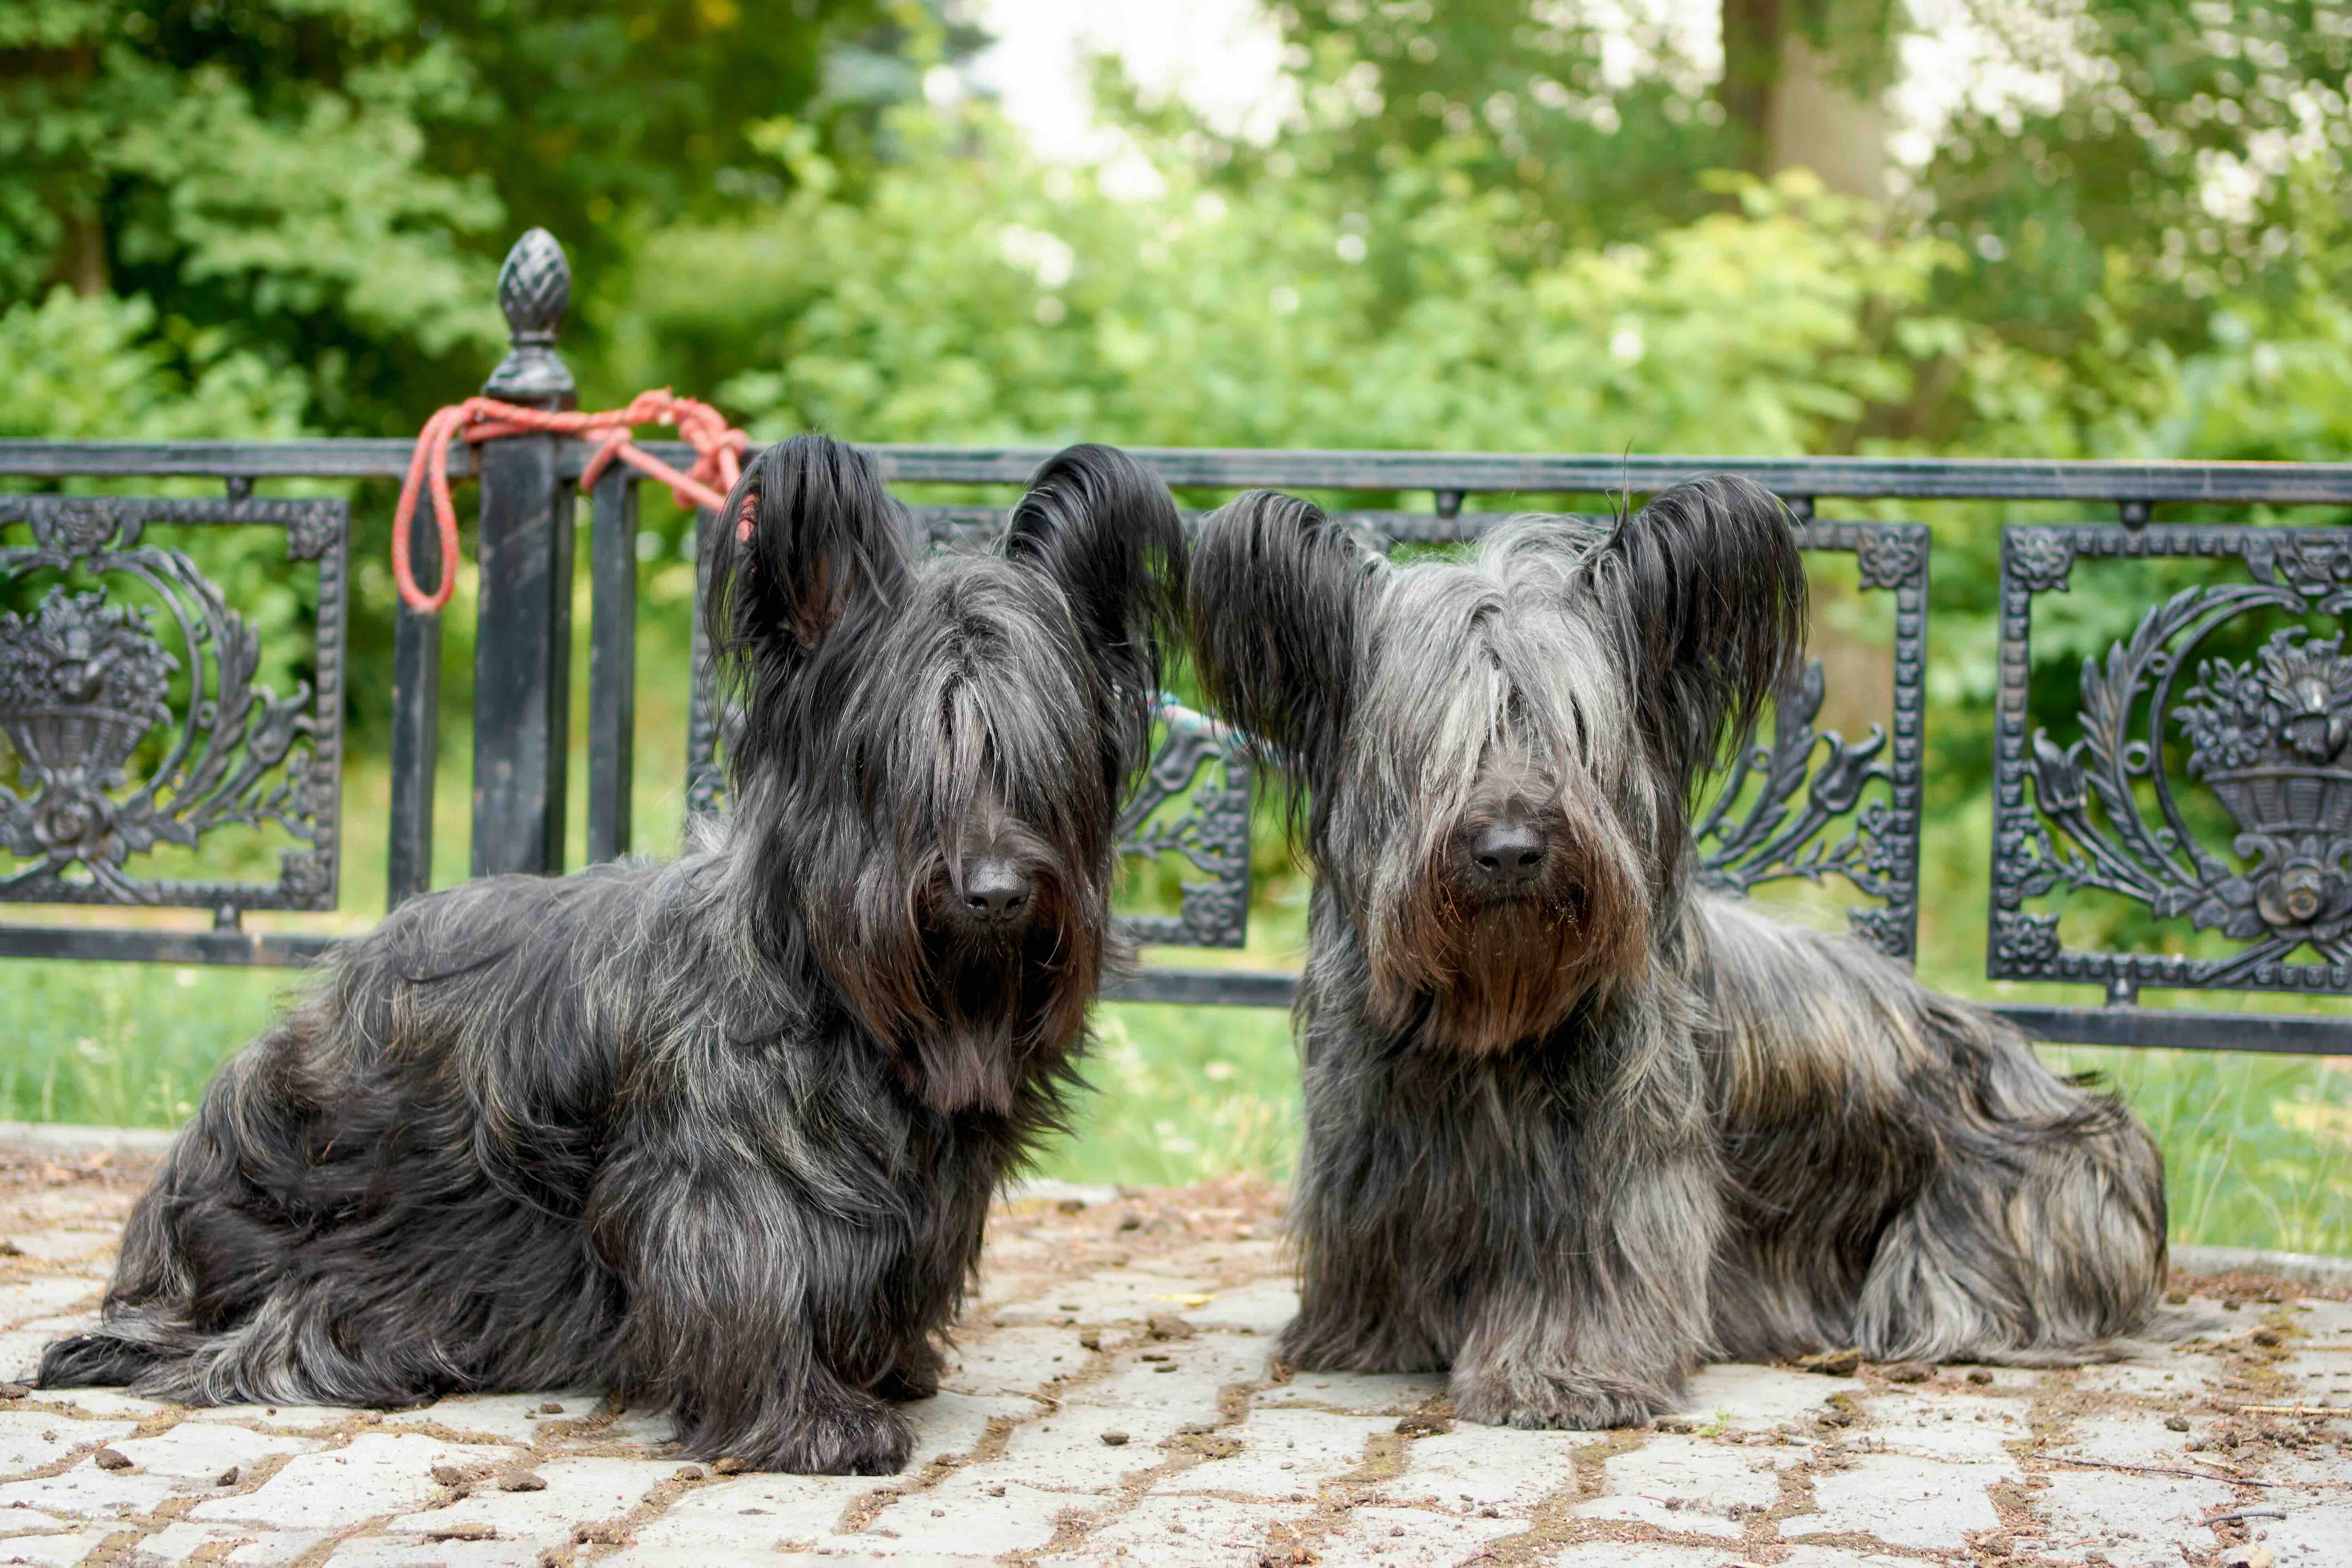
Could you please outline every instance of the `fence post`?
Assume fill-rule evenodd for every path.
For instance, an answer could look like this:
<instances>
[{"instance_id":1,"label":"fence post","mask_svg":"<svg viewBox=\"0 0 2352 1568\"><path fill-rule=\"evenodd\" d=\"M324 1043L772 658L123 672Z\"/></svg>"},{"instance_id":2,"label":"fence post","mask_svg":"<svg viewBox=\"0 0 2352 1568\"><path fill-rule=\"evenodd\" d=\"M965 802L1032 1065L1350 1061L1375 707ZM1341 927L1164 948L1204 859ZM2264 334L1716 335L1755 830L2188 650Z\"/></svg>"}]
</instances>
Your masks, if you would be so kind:
<instances>
[{"instance_id":1,"label":"fence post","mask_svg":"<svg viewBox=\"0 0 2352 1568\"><path fill-rule=\"evenodd\" d=\"M512 872L552 873L562 870L565 820L573 536L572 481L562 476L560 460L569 439L551 435L522 435L483 443L480 451L479 586L476 652L472 870L477 876ZM571 279L562 246L544 229L532 228L514 245L499 275L499 298L510 329L512 348L483 388L487 396L553 411L576 406L575 383L553 348L569 300Z\"/></svg>"},{"instance_id":2,"label":"fence post","mask_svg":"<svg viewBox=\"0 0 2352 1568\"><path fill-rule=\"evenodd\" d=\"M638 498L640 484L635 473L616 462L600 477L593 491L592 547L592 620L589 655L589 735L586 858L592 863L617 859L630 852L634 752Z\"/></svg>"},{"instance_id":3,"label":"fence post","mask_svg":"<svg viewBox=\"0 0 2352 1568\"><path fill-rule=\"evenodd\" d=\"M418 613L403 603L396 610L394 669L391 803L387 875L387 911L430 888L433 854L435 784L437 766L442 630L439 612ZM412 563L420 582L436 582L457 563L441 560L437 535L427 516L422 528L412 523ZM418 510L425 511L429 498L419 497Z\"/></svg>"}]
</instances>

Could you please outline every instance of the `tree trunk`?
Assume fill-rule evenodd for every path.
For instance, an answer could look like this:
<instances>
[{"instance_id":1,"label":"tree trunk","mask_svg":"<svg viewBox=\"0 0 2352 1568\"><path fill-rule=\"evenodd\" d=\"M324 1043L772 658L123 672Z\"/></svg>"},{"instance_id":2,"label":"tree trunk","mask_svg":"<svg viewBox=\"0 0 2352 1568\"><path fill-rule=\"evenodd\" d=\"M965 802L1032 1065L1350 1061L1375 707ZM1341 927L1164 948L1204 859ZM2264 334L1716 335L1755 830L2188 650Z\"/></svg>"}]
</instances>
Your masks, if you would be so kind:
<instances>
[{"instance_id":1,"label":"tree trunk","mask_svg":"<svg viewBox=\"0 0 2352 1568\"><path fill-rule=\"evenodd\" d=\"M1796 167L1809 167L1831 191L1872 200L1885 200L1891 117L1876 96L1864 97L1832 77L1833 62L1793 30L1782 39L1780 74L1769 118L1768 172Z\"/></svg>"},{"instance_id":2,"label":"tree trunk","mask_svg":"<svg viewBox=\"0 0 2352 1568\"><path fill-rule=\"evenodd\" d=\"M1759 175L1769 171L1774 99L1781 73L1782 0L1721 0L1721 27L1724 64L1718 96L1729 126L1738 136L1741 166Z\"/></svg>"},{"instance_id":3,"label":"tree trunk","mask_svg":"<svg viewBox=\"0 0 2352 1568\"><path fill-rule=\"evenodd\" d=\"M1834 62L1803 36L1784 0L1720 0L1725 68L1717 96L1738 137L1741 167L1764 177L1795 167L1809 167L1830 190L1875 200L1884 198L1890 117L1875 95L1861 96L1833 77Z\"/></svg>"},{"instance_id":4,"label":"tree trunk","mask_svg":"<svg viewBox=\"0 0 2352 1568\"><path fill-rule=\"evenodd\" d=\"M82 209L61 215L62 241L55 267L58 277L83 298L92 298L107 292L110 280L103 225L97 211Z\"/></svg>"}]
</instances>

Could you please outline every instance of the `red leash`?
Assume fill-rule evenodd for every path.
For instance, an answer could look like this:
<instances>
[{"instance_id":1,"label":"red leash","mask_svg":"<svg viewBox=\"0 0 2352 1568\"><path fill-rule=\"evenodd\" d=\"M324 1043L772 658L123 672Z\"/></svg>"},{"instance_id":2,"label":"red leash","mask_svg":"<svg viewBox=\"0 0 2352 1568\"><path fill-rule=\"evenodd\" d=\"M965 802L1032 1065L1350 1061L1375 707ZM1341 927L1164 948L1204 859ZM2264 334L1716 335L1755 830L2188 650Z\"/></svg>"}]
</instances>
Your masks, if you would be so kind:
<instances>
[{"instance_id":1,"label":"red leash","mask_svg":"<svg viewBox=\"0 0 2352 1568\"><path fill-rule=\"evenodd\" d=\"M719 511L739 477L749 438L708 404L659 389L641 393L619 410L587 413L536 410L479 395L438 410L425 423L416 444L395 512L392 549L394 572L403 602L414 613L437 613L454 591L458 546L457 517L446 474L450 441L479 442L528 434L560 434L598 438L597 449L583 469L579 484L589 488L615 459L669 486L679 507ZM421 484L429 483L442 562L439 585L428 595L415 582L411 558L410 529ZM634 445L631 428L641 423L674 425L698 455L689 471L681 473Z\"/></svg>"}]
</instances>

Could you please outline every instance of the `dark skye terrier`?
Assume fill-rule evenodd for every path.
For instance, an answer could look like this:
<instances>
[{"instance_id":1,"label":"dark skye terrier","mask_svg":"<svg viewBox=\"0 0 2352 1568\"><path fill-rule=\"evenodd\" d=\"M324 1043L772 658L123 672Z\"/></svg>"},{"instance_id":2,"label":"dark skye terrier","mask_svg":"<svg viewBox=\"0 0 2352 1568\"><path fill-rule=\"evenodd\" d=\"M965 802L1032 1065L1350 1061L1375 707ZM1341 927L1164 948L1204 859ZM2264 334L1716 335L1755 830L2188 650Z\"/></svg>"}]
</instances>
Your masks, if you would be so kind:
<instances>
[{"instance_id":1,"label":"dark skye terrier","mask_svg":"<svg viewBox=\"0 0 2352 1568\"><path fill-rule=\"evenodd\" d=\"M98 1331L52 1345L38 1374L43 1386L112 1384L177 1401L400 1405L447 1391L600 1387L674 1413L686 1452L797 1472L889 1473L906 1461L912 1433L890 1404L936 1388L934 1335L949 1324L977 1260L991 1192L1041 1131L1056 1125L1106 958L1120 797L1145 754L1161 629L1180 594L1184 537L1166 488L1121 453L1076 446L1039 471L996 557L917 559L908 520L866 456L821 437L798 437L751 462L716 547L709 621L743 716L730 755L733 812L680 862L484 881L414 901L334 959L316 994L223 1069L131 1218Z\"/></svg>"},{"instance_id":2,"label":"dark skye terrier","mask_svg":"<svg viewBox=\"0 0 2352 1568\"><path fill-rule=\"evenodd\" d=\"M1806 589L1792 530L1777 501L1749 483L1718 476L1679 485L1621 524L1526 517L1498 528L1468 563L1391 566L1300 500L1258 492L1216 514L1195 544L1189 602L1196 661L1212 700L1296 775L1317 879L1297 1016L1307 1125L1292 1219L1303 1266L1302 1305L1280 1354L1302 1369L1398 1371L1449 1368L1458 1413L1490 1424L1590 1427L1637 1423L1673 1406L1697 1363L1859 1346L1873 1359L2079 1362L2148 1321L2165 1270L2165 1207L2158 1152L2125 1110L2046 1071L2020 1035L1855 943L1784 925L1694 886L1691 794L1729 738L1745 736L1801 648Z\"/></svg>"}]
</instances>

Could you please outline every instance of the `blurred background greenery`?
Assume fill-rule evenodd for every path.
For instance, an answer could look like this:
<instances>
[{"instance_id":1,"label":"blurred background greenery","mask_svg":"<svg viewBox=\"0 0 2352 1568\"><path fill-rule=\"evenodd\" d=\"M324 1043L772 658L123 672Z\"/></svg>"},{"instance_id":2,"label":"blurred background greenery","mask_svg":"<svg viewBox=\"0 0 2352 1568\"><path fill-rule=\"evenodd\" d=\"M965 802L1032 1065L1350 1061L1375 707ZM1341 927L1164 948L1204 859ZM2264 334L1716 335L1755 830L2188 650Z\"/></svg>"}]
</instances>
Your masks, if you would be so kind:
<instances>
[{"instance_id":1,"label":"blurred background greenery","mask_svg":"<svg viewBox=\"0 0 2352 1568\"><path fill-rule=\"evenodd\" d=\"M2179 0L1228 0L1268 62L1246 105L1169 88L1144 47L1091 61L1087 152L1041 146L997 94L1013 0L979 11L940 1L20 0L0 10L0 436L135 438L410 434L432 408L474 391L504 343L490 282L513 235L538 223L566 243L578 281L562 349L592 408L659 383L715 401L762 438L818 427L858 440L1644 452L2343 460L2352 447L2352 221L2343 203L2352 14L2335 0L2233 5ZM2352 1251L2352 1072L2330 1062L2071 1051L2053 1054L2110 1072L2167 1139L2181 1237ZM0 1115L160 1124L184 1114L214 1061L258 1026L285 976L5 964ZM1056 1174L1140 1182L1287 1165L1295 1094L1283 1019L1269 1013L1112 1007L1081 1134L1048 1156ZM2063 507L1915 506L1936 532L1921 969L1935 982L1980 995L1988 833L1999 526ZM358 486L343 926L380 908L389 633L388 492ZM666 850L679 821L688 570L682 517L648 497L637 844ZM2064 716L2078 670L2178 579L2141 569L2086 574L2037 622L2036 712ZM470 633L465 599L449 623L440 878L462 876ZM1817 633L1841 693L1884 680L1885 621L1825 580ZM1271 830L1263 835L1250 963L1295 964L1303 888ZM308 615L264 550L215 544L206 561L281 632ZM2185 933L2094 907L2087 937L2178 946ZM1836 695L1828 716L1853 731L1879 709ZM1479 506L1560 505L1593 497L1507 497Z\"/></svg>"}]
</instances>

